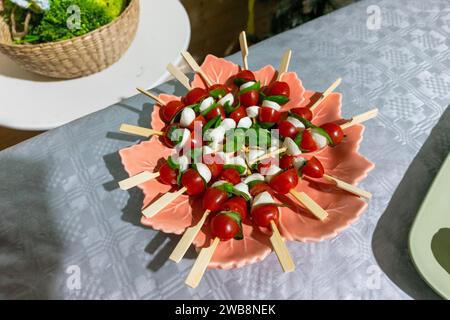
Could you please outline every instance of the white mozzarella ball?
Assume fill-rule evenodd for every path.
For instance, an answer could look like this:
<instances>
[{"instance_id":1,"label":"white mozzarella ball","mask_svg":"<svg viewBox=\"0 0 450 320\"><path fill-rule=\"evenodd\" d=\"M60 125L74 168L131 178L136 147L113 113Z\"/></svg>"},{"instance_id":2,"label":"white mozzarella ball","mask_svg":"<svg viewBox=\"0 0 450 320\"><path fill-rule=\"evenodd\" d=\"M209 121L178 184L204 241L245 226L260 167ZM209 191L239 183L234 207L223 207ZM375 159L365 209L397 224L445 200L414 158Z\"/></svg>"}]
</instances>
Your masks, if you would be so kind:
<instances>
[{"instance_id":1,"label":"white mozzarella ball","mask_svg":"<svg viewBox=\"0 0 450 320\"><path fill-rule=\"evenodd\" d=\"M297 128L302 129L304 130L305 128L304 124L301 121L294 117L288 117L286 120L292 124Z\"/></svg>"},{"instance_id":2,"label":"white mozzarella ball","mask_svg":"<svg viewBox=\"0 0 450 320\"><path fill-rule=\"evenodd\" d=\"M219 142L223 140L225 135L225 129L221 126L218 127L213 129L209 129L205 132L204 136L204 140L208 141Z\"/></svg>"},{"instance_id":3,"label":"white mozzarella ball","mask_svg":"<svg viewBox=\"0 0 450 320\"><path fill-rule=\"evenodd\" d=\"M210 181L212 176L210 171L207 165L206 165L202 163L197 163L196 166L197 171L200 175L205 181L207 183Z\"/></svg>"},{"instance_id":4,"label":"white mozzarella ball","mask_svg":"<svg viewBox=\"0 0 450 320\"><path fill-rule=\"evenodd\" d=\"M201 113L202 112L209 108L214 102L214 98L210 97L209 97L205 99L201 102L199 109Z\"/></svg>"},{"instance_id":5,"label":"white mozzarella ball","mask_svg":"<svg viewBox=\"0 0 450 320\"><path fill-rule=\"evenodd\" d=\"M312 137L316 144L319 149L321 149L327 146L328 142L326 138L325 137L314 130L312 130Z\"/></svg>"},{"instance_id":6,"label":"white mozzarella ball","mask_svg":"<svg viewBox=\"0 0 450 320\"><path fill-rule=\"evenodd\" d=\"M218 187L226 183L228 183L227 181L219 180L215 182L210 186L213 187Z\"/></svg>"},{"instance_id":7,"label":"white mozzarella ball","mask_svg":"<svg viewBox=\"0 0 450 320\"><path fill-rule=\"evenodd\" d=\"M252 123L252 121L250 117L245 117L240 119L238 124L237 125L238 128L247 128L247 129L251 127Z\"/></svg>"},{"instance_id":8,"label":"white mozzarella ball","mask_svg":"<svg viewBox=\"0 0 450 320\"><path fill-rule=\"evenodd\" d=\"M283 170L278 166L276 165L271 165L265 172L266 177L266 181L269 182L272 178L274 176Z\"/></svg>"},{"instance_id":9,"label":"white mozzarella ball","mask_svg":"<svg viewBox=\"0 0 450 320\"><path fill-rule=\"evenodd\" d=\"M253 181L264 181L264 177L260 174L259 173L255 173L250 175L244 179L244 183L248 184L249 183Z\"/></svg>"},{"instance_id":10,"label":"white mozzarella ball","mask_svg":"<svg viewBox=\"0 0 450 320\"><path fill-rule=\"evenodd\" d=\"M187 107L182 110L180 120L180 125L183 127L187 127L194 121L196 117L196 113L195 112L192 108Z\"/></svg>"},{"instance_id":11,"label":"white mozzarella ball","mask_svg":"<svg viewBox=\"0 0 450 320\"><path fill-rule=\"evenodd\" d=\"M228 93L228 94L221 98L218 102L219 105L224 106L228 102L230 106L232 106L234 102L234 97L232 93Z\"/></svg>"},{"instance_id":12,"label":"white mozzarella ball","mask_svg":"<svg viewBox=\"0 0 450 320\"><path fill-rule=\"evenodd\" d=\"M183 156L178 157L176 161L177 161L180 167L179 170L182 172L186 171L188 169L189 165L189 158L187 156L183 155Z\"/></svg>"},{"instance_id":13,"label":"white mozzarella ball","mask_svg":"<svg viewBox=\"0 0 450 320\"><path fill-rule=\"evenodd\" d=\"M180 143L175 146L176 151L179 152L190 140L190 131L187 129L176 129L177 132L179 134L183 134L182 135L182 139ZM181 131L177 131L178 130L182 130L182 132Z\"/></svg>"},{"instance_id":14,"label":"white mozzarella ball","mask_svg":"<svg viewBox=\"0 0 450 320\"><path fill-rule=\"evenodd\" d=\"M252 118L256 118L258 116L260 107L258 106L251 106L247 108L246 107L246 112L248 117Z\"/></svg>"},{"instance_id":15,"label":"white mozzarella ball","mask_svg":"<svg viewBox=\"0 0 450 320\"><path fill-rule=\"evenodd\" d=\"M284 141L283 143L283 147L286 148L286 153L291 156L296 156L302 153L299 147L298 146L291 138L287 137Z\"/></svg>"},{"instance_id":16,"label":"white mozzarella ball","mask_svg":"<svg viewBox=\"0 0 450 320\"><path fill-rule=\"evenodd\" d=\"M221 123L220 126L222 126L225 130L226 131L236 128L236 123L234 119L229 118L225 118Z\"/></svg>"},{"instance_id":17,"label":"white mozzarella ball","mask_svg":"<svg viewBox=\"0 0 450 320\"><path fill-rule=\"evenodd\" d=\"M275 202L270 193L266 191L265 191L261 193L260 193L254 197L253 204L252 202L252 207L253 207L264 204L270 204L275 203Z\"/></svg>"},{"instance_id":18,"label":"white mozzarella ball","mask_svg":"<svg viewBox=\"0 0 450 320\"><path fill-rule=\"evenodd\" d=\"M246 183L242 182L237 184L233 187L237 190L241 192L246 194L250 199L251 197L248 186Z\"/></svg>"},{"instance_id":19,"label":"white mozzarella ball","mask_svg":"<svg viewBox=\"0 0 450 320\"><path fill-rule=\"evenodd\" d=\"M294 166L297 170L301 168L302 167L306 164L307 160L304 158L298 157L300 158L295 158L294 161Z\"/></svg>"},{"instance_id":20,"label":"white mozzarella ball","mask_svg":"<svg viewBox=\"0 0 450 320\"><path fill-rule=\"evenodd\" d=\"M241 91L254 85L256 83L252 81L248 81L250 82L247 82L241 85L240 87L240 91Z\"/></svg>"},{"instance_id":21,"label":"white mozzarella ball","mask_svg":"<svg viewBox=\"0 0 450 320\"><path fill-rule=\"evenodd\" d=\"M268 100L264 100L262 104L262 107L268 107L273 109L277 111L281 110L281 106L277 103L273 101Z\"/></svg>"}]
</instances>

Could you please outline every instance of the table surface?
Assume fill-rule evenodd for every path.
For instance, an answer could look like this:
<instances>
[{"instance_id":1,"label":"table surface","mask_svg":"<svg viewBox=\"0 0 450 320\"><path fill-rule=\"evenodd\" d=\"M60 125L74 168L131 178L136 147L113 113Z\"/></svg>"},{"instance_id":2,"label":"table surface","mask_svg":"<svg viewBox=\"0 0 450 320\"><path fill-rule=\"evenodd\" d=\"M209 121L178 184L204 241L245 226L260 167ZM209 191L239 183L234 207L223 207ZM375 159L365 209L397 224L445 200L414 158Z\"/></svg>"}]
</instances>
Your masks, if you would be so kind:
<instances>
[{"instance_id":1,"label":"table surface","mask_svg":"<svg viewBox=\"0 0 450 320\"><path fill-rule=\"evenodd\" d=\"M225 298L248 299L387 299L438 298L418 275L409 258L407 240L412 221L428 188L450 147L450 63L449 59L450 13L447 1L399 0L376 2L381 10L381 29L369 30L366 24L368 7L373 1L361 1L254 46L250 50L250 64L252 68L278 63L282 53L288 46L294 50L290 69L297 71L307 89L323 90L340 75L343 79L342 85L344 117L357 114L375 105L380 108L379 118L368 122L360 151L377 165L361 186L375 194L368 209L356 223L333 239L319 243L287 243L298 267L295 272L283 274L273 253L261 263L234 270L209 270L196 290L188 288L183 284L195 257L193 250L179 265L167 260L179 237L160 233L139 225L142 194L138 189L127 192L117 189L117 181L126 177L117 153L119 149L138 142L136 138L116 133L121 122L147 125L152 106L145 97L138 95L49 132L0 153L0 298L129 299L221 299ZM183 94L183 88L172 82L160 86L158 90ZM229 57L240 63L240 54Z\"/></svg>"},{"instance_id":2,"label":"table surface","mask_svg":"<svg viewBox=\"0 0 450 320\"><path fill-rule=\"evenodd\" d=\"M179 0L144 0L139 2L141 7L139 26L136 37L127 52L114 64L101 72L85 77L67 80L59 80L36 75L21 68L4 55L0 55L0 88L8 88L7 94L2 94L2 101L0 111L0 125L11 128L25 130L47 130L60 126L90 113L95 112L134 94L136 86L150 88L158 85L166 81L169 75L165 68L169 62L176 64L181 60L180 51L188 49L190 37L190 23L186 11Z\"/></svg>"}]
</instances>

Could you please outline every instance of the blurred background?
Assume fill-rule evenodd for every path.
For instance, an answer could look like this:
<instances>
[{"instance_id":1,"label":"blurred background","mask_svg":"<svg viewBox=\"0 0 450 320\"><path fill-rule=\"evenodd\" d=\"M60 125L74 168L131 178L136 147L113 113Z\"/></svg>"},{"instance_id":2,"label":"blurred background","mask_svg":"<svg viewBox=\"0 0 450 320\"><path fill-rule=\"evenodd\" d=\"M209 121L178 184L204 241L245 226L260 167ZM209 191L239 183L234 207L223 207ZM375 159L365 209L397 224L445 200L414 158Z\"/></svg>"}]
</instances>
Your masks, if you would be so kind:
<instances>
[{"instance_id":1,"label":"blurred background","mask_svg":"<svg viewBox=\"0 0 450 320\"><path fill-rule=\"evenodd\" d=\"M239 50L238 35L242 30L246 30L249 44L250 45L292 28L359 0L180 0L188 14L191 26L191 40L189 46L189 50L200 63L208 53L220 56L227 56ZM4 149L41 133L41 131L21 131L0 127L0 150Z\"/></svg>"}]
</instances>

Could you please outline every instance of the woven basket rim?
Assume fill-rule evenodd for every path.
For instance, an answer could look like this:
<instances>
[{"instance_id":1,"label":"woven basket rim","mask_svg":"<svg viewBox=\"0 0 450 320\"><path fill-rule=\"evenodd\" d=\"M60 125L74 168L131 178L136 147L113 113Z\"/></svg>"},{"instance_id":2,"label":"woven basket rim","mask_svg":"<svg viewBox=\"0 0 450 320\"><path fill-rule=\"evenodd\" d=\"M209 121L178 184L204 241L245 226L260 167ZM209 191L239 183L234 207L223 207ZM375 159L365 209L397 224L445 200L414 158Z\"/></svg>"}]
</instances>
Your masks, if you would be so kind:
<instances>
[{"instance_id":1,"label":"woven basket rim","mask_svg":"<svg viewBox=\"0 0 450 320\"><path fill-rule=\"evenodd\" d=\"M133 5L140 0L130 0L125 10L117 17L109 23L87 33L83 35L75 37L68 39L58 41L41 43L37 44L11 44L0 41L0 45L3 46L15 48L27 47L28 48L41 48L50 47L54 45L58 45L59 46L71 43L75 41L81 41L92 36L92 34L96 33L100 33L104 30L109 28L113 25L120 22L131 10ZM4 21L3 17L0 16L0 21ZM4 0L0 0L1 3Z\"/></svg>"}]
</instances>

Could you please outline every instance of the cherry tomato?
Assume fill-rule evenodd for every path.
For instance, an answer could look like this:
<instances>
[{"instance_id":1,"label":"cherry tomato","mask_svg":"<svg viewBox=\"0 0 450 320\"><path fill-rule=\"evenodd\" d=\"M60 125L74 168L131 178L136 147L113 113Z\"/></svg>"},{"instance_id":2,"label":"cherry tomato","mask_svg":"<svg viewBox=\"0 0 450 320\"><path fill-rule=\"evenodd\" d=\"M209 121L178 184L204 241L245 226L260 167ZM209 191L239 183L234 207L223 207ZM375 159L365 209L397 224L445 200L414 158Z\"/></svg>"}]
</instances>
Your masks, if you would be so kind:
<instances>
[{"instance_id":1,"label":"cherry tomato","mask_svg":"<svg viewBox=\"0 0 450 320\"><path fill-rule=\"evenodd\" d=\"M170 148L172 148L176 145L175 144L169 137L169 133L170 135L172 131L178 129L179 127L179 125L174 123L167 126L164 131L164 135L162 137L163 143Z\"/></svg>"},{"instance_id":2,"label":"cherry tomato","mask_svg":"<svg viewBox=\"0 0 450 320\"><path fill-rule=\"evenodd\" d=\"M203 128L203 127L207 122L205 118L201 115L198 115L194 120L187 128L188 129L193 132L196 124L196 122L198 127L199 125L199 129Z\"/></svg>"},{"instance_id":3,"label":"cherry tomato","mask_svg":"<svg viewBox=\"0 0 450 320\"><path fill-rule=\"evenodd\" d=\"M279 118L280 120L281 113L278 111L272 108L268 107L261 107L259 113L259 121L262 122L272 122L270 123L278 122Z\"/></svg>"},{"instance_id":4,"label":"cherry tomato","mask_svg":"<svg viewBox=\"0 0 450 320\"><path fill-rule=\"evenodd\" d=\"M239 97L241 105L245 107L248 107L257 105L259 100L259 92L256 90L251 90L240 95Z\"/></svg>"},{"instance_id":5,"label":"cherry tomato","mask_svg":"<svg viewBox=\"0 0 450 320\"><path fill-rule=\"evenodd\" d=\"M183 174L181 178L181 184L187 189L186 193L191 196L196 195L197 195L203 192L205 188L205 183L203 179L200 175L196 170L191 168L191 169L186 170Z\"/></svg>"},{"instance_id":6,"label":"cherry tomato","mask_svg":"<svg viewBox=\"0 0 450 320\"><path fill-rule=\"evenodd\" d=\"M280 194L285 194L289 193L289 191L297 186L298 182L298 176L296 170L293 168L280 173L273 177L269 183L270 187Z\"/></svg>"},{"instance_id":7,"label":"cherry tomato","mask_svg":"<svg viewBox=\"0 0 450 320\"><path fill-rule=\"evenodd\" d=\"M262 181L258 183L257 183L250 188L249 192L253 197L263 192L269 192L272 196L274 192L272 188L266 183Z\"/></svg>"},{"instance_id":8,"label":"cherry tomato","mask_svg":"<svg viewBox=\"0 0 450 320\"><path fill-rule=\"evenodd\" d=\"M232 119L236 122L236 125L239 121L239 120L247 116L245 109L243 106L241 106L234 111L230 113L228 117Z\"/></svg>"},{"instance_id":9,"label":"cherry tomato","mask_svg":"<svg viewBox=\"0 0 450 320\"><path fill-rule=\"evenodd\" d=\"M251 213L253 220L253 221L257 226L265 228L270 228L271 226L271 220L278 224L279 212L278 208L276 205L272 204L264 204L257 206L252 209Z\"/></svg>"},{"instance_id":10,"label":"cherry tomato","mask_svg":"<svg viewBox=\"0 0 450 320\"><path fill-rule=\"evenodd\" d=\"M293 167L294 167L294 159L296 159L292 156L285 154L280 158L280 162L279 164L280 168L284 170L289 169Z\"/></svg>"},{"instance_id":11,"label":"cherry tomato","mask_svg":"<svg viewBox=\"0 0 450 320\"><path fill-rule=\"evenodd\" d=\"M343 130L342 130L340 126L334 123L328 123L324 124L320 127L323 129L328 133L331 138L333 142L333 145L335 145L339 144L342 140L344 136Z\"/></svg>"},{"instance_id":12,"label":"cherry tomato","mask_svg":"<svg viewBox=\"0 0 450 320\"><path fill-rule=\"evenodd\" d=\"M176 185L177 183L177 172L176 170L171 168L167 162L166 162L160 167L159 171L160 175L159 178L161 182L167 185Z\"/></svg>"},{"instance_id":13,"label":"cherry tomato","mask_svg":"<svg viewBox=\"0 0 450 320\"><path fill-rule=\"evenodd\" d=\"M304 130L302 134L302 139L300 144L300 148L305 151L309 152L316 151L318 148L309 130Z\"/></svg>"},{"instance_id":14,"label":"cherry tomato","mask_svg":"<svg viewBox=\"0 0 450 320\"><path fill-rule=\"evenodd\" d=\"M266 174L266 170L268 170L272 164L276 164L276 162L274 158L268 158L260 161L257 166L258 172L264 175Z\"/></svg>"},{"instance_id":15,"label":"cherry tomato","mask_svg":"<svg viewBox=\"0 0 450 320\"><path fill-rule=\"evenodd\" d=\"M212 237L218 237L222 241L226 241L231 239L235 237L238 233L240 228L236 221L232 218L223 214L216 214L211 220L210 224Z\"/></svg>"},{"instance_id":16,"label":"cherry tomato","mask_svg":"<svg viewBox=\"0 0 450 320\"><path fill-rule=\"evenodd\" d=\"M224 180L233 184L233 185L237 184L241 181L240 174L236 169L232 168L225 168L227 169L223 169L220 178L222 180Z\"/></svg>"},{"instance_id":17,"label":"cherry tomato","mask_svg":"<svg viewBox=\"0 0 450 320\"><path fill-rule=\"evenodd\" d=\"M168 123L172 120L179 111L185 107L185 105L180 101L170 101L170 102L166 104L167 105L161 107L160 112L161 119L165 122Z\"/></svg>"},{"instance_id":18,"label":"cherry tomato","mask_svg":"<svg viewBox=\"0 0 450 320\"><path fill-rule=\"evenodd\" d=\"M244 83L251 81L256 81L254 74L251 71L247 70L243 70L236 74L236 75L234 80L235 84L239 86L243 84Z\"/></svg>"},{"instance_id":19,"label":"cherry tomato","mask_svg":"<svg viewBox=\"0 0 450 320\"><path fill-rule=\"evenodd\" d=\"M308 108L304 107L299 107L301 108L294 108L289 111L309 121L311 121L313 117L312 111Z\"/></svg>"},{"instance_id":20,"label":"cherry tomato","mask_svg":"<svg viewBox=\"0 0 450 320\"><path fill-rule=\"evenodd\" d=\"M227 192L224 191L217 188L208 188L205 192L203 196L202 203L204 211L205 210L209 210L213 212L218 211L221 206L228 198Z\"/></svg>"},{"instance_id":21,"label":"cherry tomato","mask_svg":"<svg viewBox=\"0 0 450 320\"><path fill-rule=\"evenodd\" d=\"M222 120L226 118L225 113L223 106L219 105L217 107L208 112L205 116L206 119L209 120L213 119L214 118L219 115L220 115Z\"/></svg>"},{"instance_id":22,"label":"cherry tomato","mask_svg":"<svg viewBox=\"0 0 450 320\"><path fill-rule=\"evenodd\" d=\"M302 168L302 174L306 175L307 176L315 178L319 178L323 177L324 173L324 169L321 163L316 157L311 157Z\"/></svg>"},{"instance_id":23,"label":"cherry tomato","mask_svg":"<svg viewBox=\"0 0 450 320\"><path fill-rule=\"evenodd\" d=\"M205 89L201 88L194 88L188 92L184 98L184 101L187 106L195 104L201 102L201 101L209 96L208 92Z\"/></svg>"},{"instance_id":24,"label":"cherry tomato","mask_svg":"<svg viewBox=\"0 0 450 320\"><path fill-rule=\"evenodd\" d=\"M222 173L224 160L218 155L210 154L208 154L203 156L203 161L208 167L211 173L212 179L214 179L218 178L221 174Z\"/></svg>"},{"instance_id":25,"label":"cherry tomato","mask_svg":"<svg viewBox=\"0 0 450 320\"><path fill-rule=\"evenodd\" d=\"M289 86L286 82L280 81L274 81L266 90L266 95L268 96L272 96L281 95L289 98L290 94L290 90Z\"/></svg>"},{"instance_id":26,"label":"cherry tomato","mask_svg":"<svg viewBox=\"0 0 450 320\"><path fill-rule=\"evenodd\" d=\"M233 211L239 213L243 221L246 217L247 213L247 203L244 198L237 196L227 200L221 207L220 210L223 211Z\"/></svg>"},{"instance_id":27,"label":"cherry tomato","mask_svg":"<svg viewBox=\"0 0 450 320\"><path fill-rule=\"evenodd\" d=\"M292 139L294 139L297 134L299 133L299 129L296 127L290 122L286 120L280 122L278 127L280 136L285 138L288 137Z\"/></svg>"}]
</instances>

